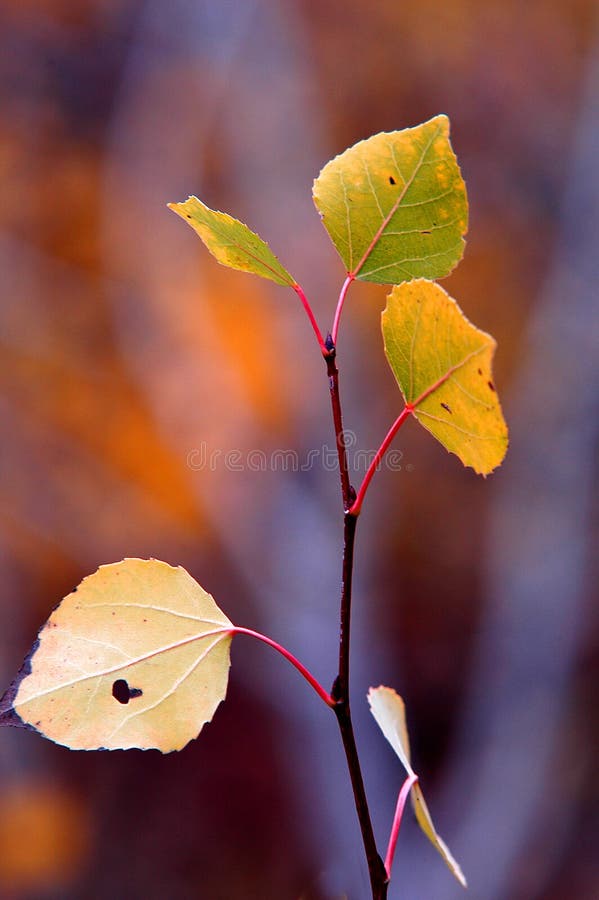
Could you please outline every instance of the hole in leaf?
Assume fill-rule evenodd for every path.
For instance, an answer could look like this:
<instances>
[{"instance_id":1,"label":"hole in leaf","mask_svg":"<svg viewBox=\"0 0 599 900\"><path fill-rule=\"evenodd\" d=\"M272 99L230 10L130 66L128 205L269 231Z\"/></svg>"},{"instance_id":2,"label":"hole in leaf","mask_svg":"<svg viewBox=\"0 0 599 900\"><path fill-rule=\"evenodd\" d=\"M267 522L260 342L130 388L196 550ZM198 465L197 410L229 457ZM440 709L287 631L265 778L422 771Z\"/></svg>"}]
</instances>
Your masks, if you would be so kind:
<instances>
[{"instance_id":1,"label":"hole in leaf","mask_svg":"<svg viewBox=\"0 0 599 900\"><path fill-rule=\"evenodd\" d=\"M395 185L396 183L395 178L394 180L393 176L389 176L389 182L391 185Z\"/></svg>"},{"instance_id":2,"label":"hole in leaf","mask_svg":"<svg viewBox=\"0 0 599 900\"><path fill-rule=\"evenodd\" d=\"M130 688L127 681L124 679L118 679L113 683L112 690L112 695L120 704L127 704L130 700L142 695L143 691L138 688Z\"/></svg>"},{"instance_id":3,"label":"hole in leaf","mask_svg":"<svg viewBox=\"0 0 599 900\"><path fill-rule=\"evenodd\" d=\"M443 402L440 404L445 410L451 414L452 414L452 411L449 405Z\"/></svg>"},{"instance_id":4,"label":"hole in leaf","mask_svg":"<svg viewBox=\"0 0 599 900\"><path fill-rule=\"evenodd\" d=\"M430 235L431 233L431 231L429 230L422 230L421 233L421 235Z\"/></svg>"}]
</instances>

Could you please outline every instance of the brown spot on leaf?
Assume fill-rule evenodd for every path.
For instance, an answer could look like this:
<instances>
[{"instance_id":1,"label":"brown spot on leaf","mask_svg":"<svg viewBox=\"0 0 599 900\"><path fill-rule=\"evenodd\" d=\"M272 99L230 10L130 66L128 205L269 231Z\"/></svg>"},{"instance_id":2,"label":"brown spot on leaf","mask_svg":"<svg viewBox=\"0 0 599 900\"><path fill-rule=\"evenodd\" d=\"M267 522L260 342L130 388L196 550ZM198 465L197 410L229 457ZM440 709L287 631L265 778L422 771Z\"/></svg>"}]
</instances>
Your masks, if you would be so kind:
<instances>
[{"instance_id":1,"label":"brown spot on leaf","mask_svg":"<svg viewBox=\"0 0 599 900\"><path fill-rule=\"evenodd\" d=\"M451 414L452 414L452 411L449 405L443 402L440 404L445 410Z\"/></svg>"},{"instance_id":2,"label":"brown spot on leaf","mask_svg":"<svg viewBox=\"0 0 599 900\"><path fill-rule=\"evenodd\" d=\"M482 374L482 369L480 368L478 368L478 374L482 376L483 372Z\"/></svg>"},{"instance_id":3,"label":"brown spot on leaf","mask_svg":"<svg viewBox=\"0 0 599 900\"><path fill-rule=\"evenodd\" d=\"M490 381L488 381L488 387L489 387L491 391L495 392L495 388L492 382Z\"/></svg>"}]
</instances>

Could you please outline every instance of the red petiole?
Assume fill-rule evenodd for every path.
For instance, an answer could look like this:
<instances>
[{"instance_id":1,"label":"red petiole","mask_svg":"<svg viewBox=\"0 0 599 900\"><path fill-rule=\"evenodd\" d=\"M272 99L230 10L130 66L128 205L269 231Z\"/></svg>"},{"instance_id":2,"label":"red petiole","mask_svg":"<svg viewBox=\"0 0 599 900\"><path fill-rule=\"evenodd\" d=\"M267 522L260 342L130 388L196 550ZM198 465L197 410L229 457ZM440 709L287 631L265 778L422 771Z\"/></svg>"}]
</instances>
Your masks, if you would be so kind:
<instances>
[{"instance_id":1,"label":"red petiole","mask_svg":"<svg viewBox=\"0 0 599 900\"><path fill-rule=\"evenodd\" d=\"M374 457L365 475L354 502L349 511L355 516L359 515L368 487L384 456L389 446L400 428L412 413L414 409L414 404L406 404L404 408L389 430Z\"/></svg>"},{"instance_id":2,"label":"red petiole","mask_svg":"<svg viewBox=\"0 0 599 900\"><path fill-rule=\"evenodd\" d=\"M336 345L337 341L341 315L345 299L349 288L351 284L355 279L355 274L349 273L343 284L339 297L332 328L331 337L334 345Z\"/></svg>"},{"instance_id":3,"label":"red petiole","mask_svg":"<svg viewBox=\"0 0 599 900\"><path fill-rule=\"evenodd\" d=\"M302 288L299 284L295 283L292 287L298 296L307 315L319 345L322 353L325 358L329 355L329 349L324 340L321 332L310 304Z\"/></svg>"},{"instance_id":4,"label":"red petiole","mask_svg":"<svg viewBox=\"0 0 599 900\"><path fill-rule=\"evenodd\" d=\"M406 802L411 789L418 780L418 777L414 772L408 776L400 789L391 830L388 847L385 859L385 867L388 879L390 879L394 856L400 827Z\"/></svg>"},{"instance_id":5,"label":"red petiole","mask_svg":"<svg viewBox=\"0 0 599 900\"><path fill-rule=\"evenodd\" d=\"M260 633L248 628L235 626L227 631L231 634L244 634L261 641L274 649L292 664L325 703L328 707L335 707L335 702L331 696L308 670L292 653L272 639Z\"/></svg>"}]
</instances>

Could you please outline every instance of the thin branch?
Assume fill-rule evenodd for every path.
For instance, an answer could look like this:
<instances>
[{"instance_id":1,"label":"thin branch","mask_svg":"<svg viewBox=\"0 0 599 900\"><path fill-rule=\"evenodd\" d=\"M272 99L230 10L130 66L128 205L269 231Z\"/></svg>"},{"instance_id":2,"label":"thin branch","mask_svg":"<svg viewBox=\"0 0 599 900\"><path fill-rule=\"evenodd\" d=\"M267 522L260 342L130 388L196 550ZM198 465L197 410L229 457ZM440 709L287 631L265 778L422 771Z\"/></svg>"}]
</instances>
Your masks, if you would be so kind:
<instances>
[{"instance_id":1,"label":"thin branch","mask_svg":"<svg viewBox=\"0 0 599 900\"><path fill-rule=\"evenodd\" d=\"M348 510L355 497L350 481L345 436L343 426L342 414L339 390L339 375L336 363L336 350L330 335L327 339L328 354L325 358L326 362L335 434L335 439L339 464L342 498L344 511Z\"/></svg>"},{"instance_id":2,"label":"thin branch","mask_svg":"<svg viewBox=\"0 0 599 900\"><path fill-rule=\"evenodd\" d=\"M387 881L386 871L377 849L357 749L351 716L349 688L351 603L354 549L357 518L348 511L344 518L344 541L340 622L339 669L332 691L332 696L336 701L335 710L343 742L368 866L373 900L385 900L387 893Z\"/></svg>"},{"instance_id":3,"label":"thin branch","mask_svg":"<svg viewBox=\"0 0 599 900\"><path fill-rule=\"evenodd\" d=\"M350 479L339 389L339 375L336 363L336 340L343 303L350 285L355 278L349 274L341 290L333 327L333 333L327 336L326 345L329 354L325 355L340 473L341 489L344 512L344 541L340 619L339 668L331 693L335 704L334 708L343 742L368 867L373 900L386 900L388 880L384 864L378 852L370 815L352 723L350 705L350 652L351 602L354 548L357 517L349 510L356 498Z\"/></svg>"},{"instance_id":4,"label":"thin branch","mask_svg":"<svg viewBox=\"0 0 599 900\"><path fill-rule=\"evenodd\" d=\"M353 513L346 513L344 520L344 542L342 572L342 585L340 617L339 663L335 697L349 703L350 642L351 626L351 607L354 549L357 518Z\"/></svg>"},{"instance_id":5,"label":"thin branch","mask_svg":"<svg viewBox=\"0 0 599 900\"><path fill-rule=\"evenodd\" d=\"M358 816L369 871L369 875L373 900L386 900L387 896L388 880L386 869L377 849L371 822L369 810L360 766L349 706L336 705L335 709L344 747L348 767L351 779L355 805Z\"/></svg>"}]
</instances>

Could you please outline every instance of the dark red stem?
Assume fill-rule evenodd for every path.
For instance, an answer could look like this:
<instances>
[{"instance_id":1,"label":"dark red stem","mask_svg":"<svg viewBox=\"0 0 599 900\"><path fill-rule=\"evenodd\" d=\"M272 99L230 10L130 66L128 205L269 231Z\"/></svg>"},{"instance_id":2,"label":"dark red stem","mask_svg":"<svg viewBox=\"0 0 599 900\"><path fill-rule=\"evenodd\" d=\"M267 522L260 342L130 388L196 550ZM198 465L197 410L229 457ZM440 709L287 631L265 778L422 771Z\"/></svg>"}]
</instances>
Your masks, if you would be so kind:
<instances>
[{"instance_id":1,"label":"dark red stem","mask_svg":"<svg viewBox=\"0 0 599 900\"><path fill-rule=\"evenodd\" d=\"M330 351L326 360L341 481L341 488L344 511L344 540L340 616L340 633L338 673L331 692L335 704L334 708L343 742L369 873L373 900L386 900L388 881L386 871L377 849L357 749L351 716L350 699L350 646L352 583L355 539L357 518L349 509L356 496L350 481L339 391L339 382L335 348L332 337L328 336L326 344Z\"/></svg>"},{"instance_id":2,"label":"dark red stem","mask_svg":"<svg viewBox=\"0 0 599 900\"><path fill-rule=\"evenodd\" d=\"M329 336L326 343L328 352L325 357L331 402L337 452L339 464L342 498L344 511L348 511L355 498L350 482L345 436L343 426L342 414L339 390L339 375L336 363L336 349L331 337Z\"/></svg>"},{"instance_id":3,"label":"dark red stem","mask_svg":"<svg viewBox=\"0 0 599 900\"><path fill-rule=\"evenodd\" d=\"M351 605L354 549L357 518L352 513L346 512L344 519L344 544L340 624L339 669L331 693L335 703L334 709L339 726L343 743L354 796L354 800L360 826L369 872L373 900L386 900L388 879L385 867L377 849L360 765L351 716L349 684Z\"/></svg>"}]
</instances>

